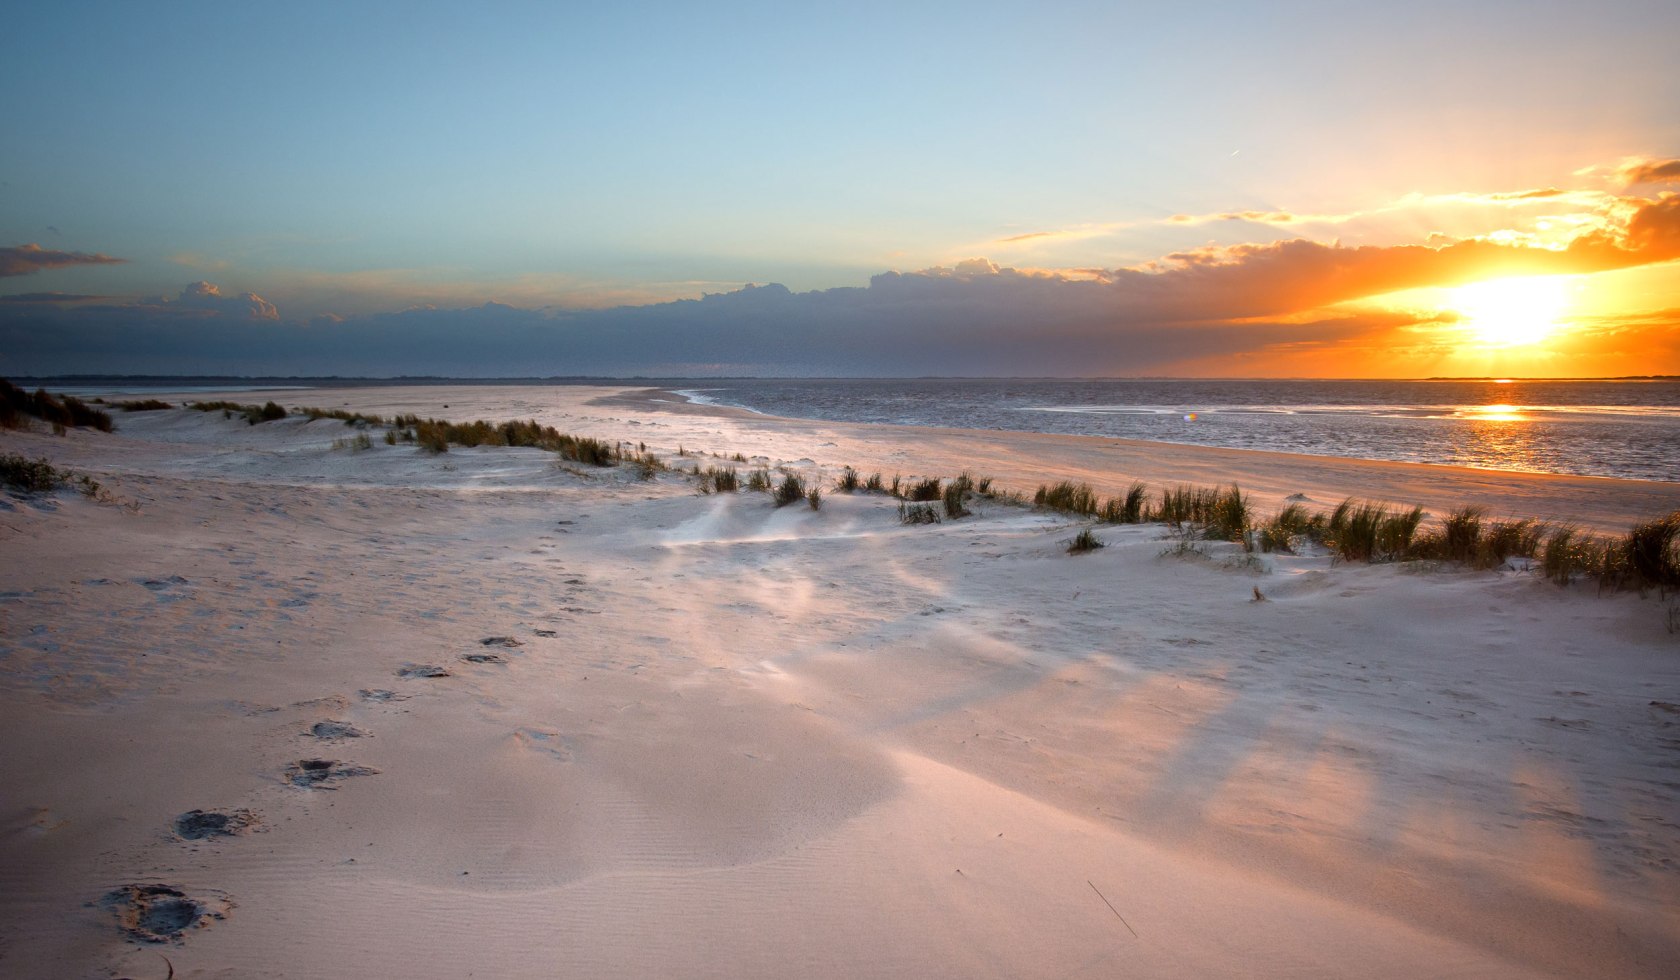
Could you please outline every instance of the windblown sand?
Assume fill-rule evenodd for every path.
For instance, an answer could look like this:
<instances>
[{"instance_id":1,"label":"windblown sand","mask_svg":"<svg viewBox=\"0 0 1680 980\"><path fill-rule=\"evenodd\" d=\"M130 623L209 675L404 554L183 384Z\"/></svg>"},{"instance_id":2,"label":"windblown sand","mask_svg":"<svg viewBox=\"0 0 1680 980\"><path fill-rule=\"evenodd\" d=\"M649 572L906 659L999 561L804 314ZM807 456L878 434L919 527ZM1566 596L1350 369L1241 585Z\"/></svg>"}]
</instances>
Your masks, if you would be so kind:
<instances>
[{"instance_id":1,"label":"windblown sand","mask_svg":"<svg viewBox=\"0 0 1680 980\"><path fill-rule=\"evenodd\" d=\"M353 431L336 421L264 423L171 410L118 415L118 433L0 433L0 451L46 457L101 481L108 498L0 496L0 975L27 977L487 977L1673 977L1680 968L1680 636L1668 632L1669 599L1558 588L1529 573L1334 564L1325 556L1245 558L1230 544L1180 554L1160 526L1098 529L1106 549L1068 556L1069 520L996 503L940 526L901 527L892 499L829 493L821 509L775 508L764 494L700 496L685 477L557 465L552 453L511 449L330 448ZM573 433L636 441L681 467L738 452L830 481L841 467L947 477L966 467L1028 492L1042 480L1240 482L1268 506L1295 492L1328 507L1350 492L1442 508L1465 502L1614 529L1680 507L1680 488L1035 436L798 422L678 404L673 396L627 389L482 387L282 391L282 403L471 419L534 418Z\"/></svg>"}]
</instances>

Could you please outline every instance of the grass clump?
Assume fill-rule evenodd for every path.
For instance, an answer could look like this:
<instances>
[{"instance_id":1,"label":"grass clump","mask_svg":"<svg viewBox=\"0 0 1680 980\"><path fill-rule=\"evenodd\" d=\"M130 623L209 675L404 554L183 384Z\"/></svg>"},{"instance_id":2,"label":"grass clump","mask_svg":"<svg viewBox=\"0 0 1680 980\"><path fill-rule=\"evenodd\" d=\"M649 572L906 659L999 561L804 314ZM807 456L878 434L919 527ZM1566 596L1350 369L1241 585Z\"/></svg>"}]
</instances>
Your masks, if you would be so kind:
<instances>
[{"instance_id":1,"label":"grass clump","mask_svg":"<svg viewBox=\"0 0 1680 980\"><path fill-rule=\"evenodd\" d=\"M25 426L25 417L34 417L50 424L57 435L69 428L92 428L104 432L111 432L114 426L110 414L94 407L76 397L67 395L56 396L40 388L30 394L6 380L0 378L0 428L15 429Z\"/></svg>"},{"instance_id":2,"label":"grass clump","mask_svg":"<svg viewBox=\"0 0 1680 980\"><path fill-rule=\"evenodd\" d=\"M1245 550L1253 550L1248 534L1250 527L1250 513L1248 501L1234 482L1227 491L1212 491L1211 497L1207 499L1205 512L1201 518L1204 536L1210 540L1238 541L1244 544Z\"/></svg>"},{"instance_id":3,"label":"grass clump","mask_svg":"<svg viewBox=\"0 0 1680 980\"><path fill-rule=\"evenodd\" d=\"M172 403L157 399L143 399L139 400L125 400L112 403L112 407L125 412L164 410L171 409L175 407Z\"/></svg>"},{"instance_id":4,"label":"grass clump","mask_svg":"<svg viewBox=\"0 0 1680 980\"><path fill-rule=\"evenodd\" d=\"M720 493L734 493L739 490L740 482L737 470L732 467L709 467L698 474L699 486L701 494Z\"/></svg>"},{"instance_id":5,"label":"grass clump","mask_svg":"<svg viewBox=\"0 0 1680 980\"><path fill-rule=\"evenodd\" d=\"M767 468L761 467L752 471L748 475L746 487L748 491L768 493L773 489L774 484Z\"/></svg>"},{"instance_id":6,"label":"grass clump","mask_svg":"<svg viewBox=\"0 0 1680 980\"><path fill-rule=\"evenodd\" d=\"M311 421L327 418L340 420L350 426L380 426L385 424L385 418L378 414L366 414L338 409L327 409L315 407L304 407L297 410Z\"/></svg>"},{"instance_id":7,"label":"grass clump","mask_svg":"<svg viewBox=\"0 0 1680 980\"><path fill-rule=\"evenodd\" d=\"M54 467L44 458L32 460L17 454L0 454L0 485L25 493L45 493L67 486L73 486L86 496L95 496L101 490L100 485L89 477Z\"/></svg>"},{"instance_id":8,"label":"grass clump","mask_svg":"<svg viewBox=\"0 0 1680 980\"><path fill-rule=\"evenodd\" d=\"M972 512L966 506L974 491L974 484L971 476L965 472L945 485L941 493L941 498L946 518L954 520L967 516Z\"/></svg>"},{"instance_id":9,"label":"grass clump","mask_svg":"<svg viewBox=\"0 0 1680 980\"><path fill-rule=\"evenodd\" d=\"M863 486L863 482L858 471L854 467L847 465L835 482L835 489L839 492L850 494L858 492Z\"/></svg>"},{"instance_id":10,"label":"grass clump","mask_svg":"<svg viewBox=\"0 0 1680 980\"><path fill-rule=\"evenodd\" d=\"M1095 515L1098 511L1097 496L1088 484L1063 481L1053 485L1041 485L1035 494L1033 504L1038 508L1085 516Z\"/></svg>"},{"instance_id":11,"label":"grass clump","mask_svg":"<svg viewBox=\"0 0 1680 980\"><path fill-rule=\"evenodd\" d=\"M448 453L449 441L446 425L435 420L427 420L419 423L413 428L414 440L422 451L434 454Z\"/></svg>"},{"instance_id":12,"label":"grass clump","mask_svg":"<svg viewBox=\"0 0 1680 980\"><path fill-rule=\"evenodd\" d=\"M236 415L243 416L249 425L254 425L268 421L274 421L286 418L288 413L284 407L271 400L262 405L246 404L223 400L216 401L197 401L189 403L186 407L203 412L221 411L225 419L230 419Z\"/></svg>"},{"instance_id":13,"label":"grass clump","mask_svg":"<svg viewBox=\"0 0 1680 980\"><path fill-rule=\"evenodd\" d=\"M1147 486L1141 482L1134 482L1124 495L1111 497L1099 509L1098 516L1108 524L1141 524L1147 517Z\"/></svg>"},{"instance_id":14,"label":"grass clump","mask_svg":"<svg viewBox=\"0 0 1680 980\"><path fill-rule=\"evenodd\" d=\"M1389 561L1412 556L1413 541L1424 514L1421 507L1391 512L1385 503L1348 498L1336 507L1324 524L1325 542L1340 560L1374 562Z\"/></svg>"},{"instance_id":15,"label":"grass clump","mask_svg":"<svg viewBox=\"0 0 1680 980\"><path fill-rule=\"evenodd\" d=\"M338 438L333 440L332 450L349 450L355 452L371 449L373 444L370 437L367 433L363 432L349 438Z\"/></svg>"},{"instance_id":16,"label":"grass clump","mask_svg":"<svg viewBox=\"0 0 1680 980\"><path fill-rule=\"evenodd\" d=\"M806 491L805 499L809 507L814 511L820 510L822 497L821 488L813 483Z\"/></svg>"},{"instance_id":17,"label":"grass clump","mask_svg":"<svg viewBox=\"0 0 1680 980\"><path fill-rule=\"evenodd\" d=\"M772 493L772 498L778 508L794 503L806 498L808 488L798 474L787 472L780 484L775 487Z\"/></svg>"},{"instance_id":18,"label":"grass clump","mask_svg":"<svg viewBox=\"0 0 1680 980\"><path fill-rule=\"evenodd\" d=\"M912 483L901 485L895 476L895 495L912 502L927 502L940 501L943 496L942 480L938 478L928 478Z\"/></svg>"},{"instance_id":19,"label":"grass clump","mask_svg":"<svg viewBox=\"0 0 1680 980\"><path fill-rule=\"evenodd\" d=\"M1298 502L1287 504L1269 521L1256 528L1256 543L1263 552L1279 551L1294 554L1302 540L1321 539L1325 534L1327 520L1323 514L1310 515L1305 506Z\"/></svg>"},{"instance_id":20,"label":"grass clump","mask_svg":"<svg viewBox=\"0 0 1680 980\"><path fill-rule=\"evenodd\" d=\"M1099 539L1091 528L1084 528L1069 542L1066 549L1068 554L1082 554L1105 547L1105 543Z\"/></svg>"},{"instance_id":21,"label":"grass clump","mask_svg":"<svg viewBox=\"0 0 1680 980\"><path fill-rule=\"evenodd\" d=\"M901 524L910 525L939 524L942 520L938 509L931 504L925 503L917 503L901 502L898 509L898 517Z\"/></svg>"},{"instance_id":22,"label":"grass clump","mask_svg":"<svg viewBox=\"0 0 1680 980\"><path fill-rule=\"evenodd\" d=\"M1475 561L1480 544L1484 510L1478 506L1460 506L1442 520L1441 545L1441 557L1469 564Z\"/></svg>"},{"instance_id":23,"label":"grass clump","mask_svg":"<svg viewBox=\"0 0 1680 980\"><path fill-rule=\"evenodd\" d=\"M1172 488L1162 488L1160 504L1150 516L1154 519L1176 527L1183 524L1200 525L1207 524L1219 494L1219 490L1182 484Z\"/></svg>"},{"instance_id":24,"label":"grass clump","mask_svg":"<svg viewBox=\"0 0 1680 980\"><path fill-rule=\"evenodd\" d=\"M1566 586L1597 564L1594 557L1594 540L1573 526L1564 526L1552 530L1546 540L1541 553L1540 571L1547 579L1560 586Z\"/></svg>"},{"instance_id":25,"label":"grass clump","mask_svg":"<svg viewBox=\"0 0 1680 980\"><path fill-rule=\"evenodd\" d=\"M1642 589L1653 586L1665 591L1680 588L1680 514L1679 510L1664 517L1635 526L1621 542L1627 567L1636 587Z\"/></svg>"}]
</instances>

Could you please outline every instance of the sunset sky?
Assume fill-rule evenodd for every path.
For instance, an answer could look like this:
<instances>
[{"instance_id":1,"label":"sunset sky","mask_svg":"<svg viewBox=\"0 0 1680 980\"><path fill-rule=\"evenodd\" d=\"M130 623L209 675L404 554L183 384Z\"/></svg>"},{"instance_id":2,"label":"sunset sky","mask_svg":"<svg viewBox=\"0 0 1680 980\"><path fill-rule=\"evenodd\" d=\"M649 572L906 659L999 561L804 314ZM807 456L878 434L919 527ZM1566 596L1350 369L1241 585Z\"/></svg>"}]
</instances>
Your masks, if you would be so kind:
<instances>
[{"instance_id":1,"label":"sunset sky","mask_svg":"<svg viewBox=\"0 0 1680 980\"><path fill-rule=\"evenodd\" d=\"M1182 7L1068 3L771 4L77 3L14 5L0 39L0 83L9 97L0 153L0 375L76 372L512 376L589 374L1403 376L1680 374L1680 4L1612 3L1223 4Z\"/></svg>"}]
</instances>

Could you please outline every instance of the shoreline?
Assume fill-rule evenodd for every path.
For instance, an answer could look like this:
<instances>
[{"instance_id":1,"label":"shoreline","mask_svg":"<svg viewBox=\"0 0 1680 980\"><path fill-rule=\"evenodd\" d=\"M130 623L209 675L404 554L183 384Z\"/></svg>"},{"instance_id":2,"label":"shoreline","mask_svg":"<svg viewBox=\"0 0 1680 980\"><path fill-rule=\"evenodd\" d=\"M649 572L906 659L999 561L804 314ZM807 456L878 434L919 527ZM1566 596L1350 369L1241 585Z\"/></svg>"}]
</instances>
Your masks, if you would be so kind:
<instances>
[{"instance_id":1,"label":"shoreline","mask_svg":"<svg viewBox=\"0 0 1680 980\"><path fill-rule=\"evenodd\" d=\"M1330 508L1348 497L1423 508L1437 516L1463 505L1484 506L1489 518L1533 518L1612 535L1680 508L1680 483L1235 449L1095 436L828 421L775 416L748 409L694 402L673 388L570 383L527 387L458 385L317 389L333 407L378 414L408 413L426 405L455 405L438 416L461 422L482 418L499 421L530 417L578 434L635 442L648 441L653 429L670 444L659 449L713 449L702 441L720 434L703 423L714 418L745 437L758 439L757 450L791 460L809 456L831 472L849 464L864 472L951 477L967 468L1030 495L1038 485L1066 480L1089 483L1101 495L1122 494L1135 479L1155 491L1180 484L1214 487L1237 483L1264 512L1301 498L1315 507ZM312 405L307 392L291 388L191 392L204 401L222 393L244 402L269 392L287 405ZM590 409L616 409L653 417L636 423ZM820 452L829 445L858 445L853 459ZM525 413L484 410L511 400L529 408ZM753 450L751 445L722 447L727 452ZM803 436L811 445L794 445Z\"/></svg>"}]
</instances>

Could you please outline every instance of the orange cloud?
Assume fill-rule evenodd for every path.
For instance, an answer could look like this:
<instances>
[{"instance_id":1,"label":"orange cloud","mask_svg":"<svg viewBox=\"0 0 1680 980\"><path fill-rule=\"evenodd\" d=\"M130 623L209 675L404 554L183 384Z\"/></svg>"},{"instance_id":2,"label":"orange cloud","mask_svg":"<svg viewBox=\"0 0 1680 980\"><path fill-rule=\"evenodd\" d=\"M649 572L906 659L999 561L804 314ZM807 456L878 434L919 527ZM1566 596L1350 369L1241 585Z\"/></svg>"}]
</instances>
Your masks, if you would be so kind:
<instances>
[{"instance_id":1,"label":"orange cloud","mask_svg":"<svg viewBox=\"0 0 1680 980\"><path fill-rule=\"evenodd\" d=\"M1680 182L1680 159L1675 160L1647 160L1625 165L1618 173L1619 178L1629 186L1646 183Z\"/></svg>"},{"instance_id":2,"label":"orange cloud","mask_svg":"<svg viewBox=\"0 0 1680 980\"><path fill-rule=\"evenodd\" d=\"M48 269L81 265L120 264L127 260L96 253L68 252L42 249L38 244L31 243L18 246L0 247L0 277L22 276Z\"/></svg>"}]
</instances>

